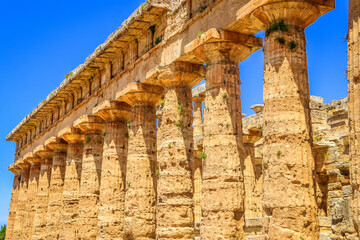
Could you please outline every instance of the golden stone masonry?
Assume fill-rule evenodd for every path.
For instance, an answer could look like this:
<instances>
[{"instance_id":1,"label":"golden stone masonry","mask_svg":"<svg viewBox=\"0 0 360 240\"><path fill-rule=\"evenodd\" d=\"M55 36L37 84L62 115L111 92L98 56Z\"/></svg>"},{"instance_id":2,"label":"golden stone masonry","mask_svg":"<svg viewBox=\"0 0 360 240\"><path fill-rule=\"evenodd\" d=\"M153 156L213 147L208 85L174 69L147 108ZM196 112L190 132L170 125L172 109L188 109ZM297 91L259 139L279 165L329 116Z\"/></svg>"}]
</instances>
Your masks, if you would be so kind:
<instances>
[{"instance_id":1,"label":"golden stone masonry","mask_svg":"<svg viewBox=\"0 0 360 240\"><path fill-rule=\"evenodd\" d=\"M321 97L310 96L308 80L305 29L323 15L335 8L335 0L147 0L101 45L78 67L67 75L65 80L7 136L7 140L16 142L15 162L8 168L15 174L8 220L6 240L108 240L112 239L143 240L199 239L204 240L359 240L360 219L360 0L349 0L349 97L325 105ZM254 115L244 117L241 111L240 72L239 63L261 48L264 50L264 105L253 105ZM262 30L265 32L265 43L253 35ZM207 84L197 86L205 78Z\"/></svg>"}]
</instances>

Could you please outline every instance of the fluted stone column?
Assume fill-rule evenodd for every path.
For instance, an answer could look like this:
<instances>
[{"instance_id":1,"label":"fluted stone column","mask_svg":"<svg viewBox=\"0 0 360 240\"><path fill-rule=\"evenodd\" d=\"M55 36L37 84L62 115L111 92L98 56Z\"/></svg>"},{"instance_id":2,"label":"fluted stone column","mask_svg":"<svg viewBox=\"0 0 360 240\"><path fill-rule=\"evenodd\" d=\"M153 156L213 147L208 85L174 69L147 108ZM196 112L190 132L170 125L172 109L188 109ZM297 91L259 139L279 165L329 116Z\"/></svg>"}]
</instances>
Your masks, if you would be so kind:
<instances>
[{"instance_id":1,"label":"fluted stone column","mask_svg":"<svg viewBox=\"0 0 360 240\"><path fill-rule=\"evenodd\" d=\"M6 233L6 240L15 240L14 235L14 228L17 211L19 191L20 182L21 174L21 169L16 166L14 165L16 164L11 164L8 169L13 173L14 173L14 177L12 191L8 217Z\"/></svg>"},{"instance_id":2,"label":"fluted stone column","mask_svg":"<svg viewBox=\"0 0 360 240\"><path fill-rule=\"evenodd\" d=\"M123 239L123 231L124 209L126 182L126 168L128 148L128 130L127 123L130 118L131 107L125 103L105 101L97 106L93 111L93 114L98 116L106 121L104 136L103 156L102 160L101 177L100 196L98 220L98 231L96 239L100 240L115 239Z\"/></svg>"},{"instance_id":3,"label":"fluted stone column","mask_svg":"<svg viewBox=\"0 0 360 240\"><path fill-rule=\"evenodd\" d=\"M82 130L85 134L85 142L83 156L81 176L79 200L79 226L87 226L85 227L79 227L79 238L89 240L96 239L99 201L101 178L101 170L103 146L104 121L99 117L91 115L83 116L74 122L74 127Z\"/></svg>"},{"instance_id":4,"label":"fluted stone column","mask_svg":"<svg viewBox=\"0 0 360 240\"><path fill-rule=\"evenodd\" d=\"M160 67L158 79L159 83L164 86L164 95L165 103L162 110L162 120L160 126L162 136L159 140L159 148L158 157L159 169L156 170L158 175L157 198L157 225L156 234L158 239L193 239L194 229L193 204L193 164L194 152L192 120L192 93L191 88L202 80L204 75L204 70L203 66L184 62L177 62L168 66Z\"/></svg>"},{"instance_id":5,"label":"fluted stone column","mask_svg":"<svg viewBox=\"0 0 360 240\"><path fill-rule=\"evenodd\" d=\"M60 226L63 206L62 198L63 192L65 173L66 159L67 143L63 140L59 138L55 137L51 137L46 141L44 145L54 151L53 159L51 176L49 192L48 205L47 211L46 226L46 240L52 240L59 239L59 235L61 230Z\"/></svg>"},{"instance_id":6,"label":"fluted stone column","mask_svg":"<svg viewBox=\"0 0 360 240\"><path fill-rule=\"evenodd\" d=\"M24 161L30 164L30 170L28 187L27 198L26 208L28 213L28 215L25 222L24 232L24 239L32 239L34 222L34 218L36 213L36 206L38 186L40 171L41 158L37 156L32 153L29 153L24 156Z\"/></svg>"},{"instance_id":7,"label":"fluted stone column","mask_svg":"<svg viewBox=\"0 0 360 240\"><path fill-rule=\"evenodd\" d=\"M349 21L348 44L348 69L349 91L349 111L350 133L350 151L351 167L350 171L352 188L353 190L351 207L352 209L352 216L354 224L356 227L358 234L360 234L360 145L359 141L360 137L360 67L359 63L360 51L360 0L349 0Z\"/></svg>"},{"instance_id":8,"label":"fluted stone column","mask_svg":"<svg viewBox=\"0 0 360 240\"><path fill-rule=\"evenodd\" d=\"M155 239L156 217L156 180L155 182L156 166L156 111L155 107L160 100L164 90L161 87L138 83L134 83L118 93L116 97L132 106L131 115L131 125L129 135L129 144L126 174L125 216L124 223L124 239Z\"/></svg>"},{"instance_id":9,"label":"fluted stone column","mask_svg":"<svg viewBox=\"0 0 360 240\"><path fill-rule=\"evenodd\" d=\"M222 38L215 42L207 41L202 39L191 44L186 49L193 49L195 56L207 64L206 81L206 91L204 117L204 150L201 156L203 161L202 186L202 204L201 239L244 239L244 192L242 166L243 157L242 124L240 89L239 62L247 58L252 52L261 46L261 42L256 37L222 31L211 30L203 38L216 35ZM256 44L255 47L248 47L247 44Z\"/></svg>"},{"instance_id":10,"label":"fluted stone column","mask_svg":"<svg viewBox=\"0 0 360 240\"><path fill-rule=\"evenodd\" d=\"M257 188L258 175L260 175L256 173L256 168L254 147L254 143L258 141L261 137L261 132L255 132L257 133L244 134L243 139L245 151L244 170L244 178L245 200L245 218L253 218L262 217L262 203L261 194L257 191L256 186Z\"/></svg>"},{"instance_id":11,"label":"fluted stone column","mask_svg":"<svg viewBox=\"0 0 360 240\"><path fill-rule=\"evenodd\" d=\"M34 226L32 240L44 240L46 236L46 222L48 202L50 187L50 182L52 166L53 152L52 150L48 148L43 145L40 145L33 150L33 153L41 158L41 163L39 179L38 186L38 190L36 200L36 208L34 220Z\"/></svg>"},{"instance_id":12,"label":"fluted stone column","mask_svg":"<svg viewBox=\"0 0 360 240\"><path fill-rule=\"evenodd\" d=\"M283 3L274 3L258 7L251 16L259 21L266 33L264 52L264 109L263 113L265 125L263 133L264 137L263 152L264 169L263 204L266 218L265 229L266 237L270 239L319 239L319 230L314 185L314 161L312 145L312 132L309 103L310 99L308 77L305 34L304 29L322 14L317 6L303 2L291 1Z\"/></svg>"},{"instance_id":13,"label":"fluted stone column","mask_svg":"<svg viewBox=\"0 0 360 240\"><path fill-rule=\"evenodd\" d=\"M197 96L193 98L194 106L193 121L194 143L194 159L193 174L194 196L194 216L195 234L197 237L200 233L200 226L202 214L201 207L202 171L202 160L199 156L203 151L203 141L204 135L203 118L202 114L203 110L202 106L204 99L205 101L205 96Z\"/></svg>"},{"instance_id":14,"label":"fluted stone column","mask_svg":"<svg viewBox=\"0 0 360 240\"><path fill-rule=\"evenodd\" d=\"M72 127L67 127L58 132L58 137L63 139L68 143L65 174L63 194L62 198L63 204L62 214L61 221L61 230L59 239L78 239L79 223L79 195L81 174L82 164L83 150L84 146L85 136L80 130Z\"/></svg>"},{"instance_id":15,"label":"fluted stone column","mask_svg":"<svg viewBox=\"0 0 360 240\"><path fill-rule=\"evenodd\" d=\"M21 172L20 185L18 198L17 211L15 219L14 230L13 238L18 240L19 239L23 239L25 231L24 232L25 223L27 216L28 216L26 207L27 199L27 194L29 177L30 169L30 164L26 163L23 159L20 159L15 163L17 167L21 168Z\"/></svg>"}]
</instances>

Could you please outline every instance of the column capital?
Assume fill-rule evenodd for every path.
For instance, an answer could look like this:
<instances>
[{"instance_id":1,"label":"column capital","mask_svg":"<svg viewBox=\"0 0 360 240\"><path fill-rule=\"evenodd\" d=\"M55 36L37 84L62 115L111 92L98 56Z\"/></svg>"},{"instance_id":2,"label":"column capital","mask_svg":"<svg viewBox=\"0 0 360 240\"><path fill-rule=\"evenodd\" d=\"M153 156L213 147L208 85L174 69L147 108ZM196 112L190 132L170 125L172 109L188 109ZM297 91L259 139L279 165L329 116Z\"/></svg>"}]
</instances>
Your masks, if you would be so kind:
<instances>
[{"instance_id":1,"label":"column capital","mask_svg":"<svg viewBox=\"0 0 360 240\"><path fill-rule=\"evenodd\" d=\"M56 137L52 137L45 141L44 145L49 148L53 150L55 152L66 152L67 150L67 144L63 139Z\"/></svg>"},{"instance_id":2,"label":"column capital","mask_svg":"<svg viewBox=\"0 0 360 240\"><path fill-rule=\"evenodd\" d=\"M200 64L195 64L187 62L181 62L179 61L165 66L161 66L157 67L157 82L161 85L165 87L181 84L189 85L191 87L197 85L201 80L205 78L205 67Z\"/></svg>"},{"instance_id":3,"label":"column capital","mask_svg":"<svg viewBox=\"0 0 360 240\"><path fill-rule=\"evenodd\" d=\"M36 155L31 152L30 152L26 154L25 154L23 158L25 162L29 163L31 165L40 165L41 161L41 158L40 157Z\"/></svg>"},{"instance_id":4,"label":"column capital","mask_svg":"<svg viewBox=\"0 0 360 240\"><path fill-rule=\"evenodd\" d=\"M86 133L96 133L103 132L105 128L105 123L103 119L98 116L92 115L84 115L82 116L74 122L74 127L77 128Z\"/></svg>"},{"instance_id":5,"label":"column capital","mask_svg":"<svg viewBox=\"0 0 360 240\"><path fill-rule=\"evenodd\" d=\"M52 160L53 156L53 150L52 150L49 148L43 145L40 145L36 147L33 151L33 153L43 159L47 159Z\"/></svg>"},{"instance_id":6,"label":"column capital","mask_svg":"<svg viewBox=\"0 0 360 240\"><path fill-rule=\"evenodd\" d=\"M224 30L218 30L213 28L209 30L205 33L190 43L185 46L185 52L188 58L194 58L199 60L199 61L208 65L217 64L238 64L245 59L250 56L250 54L263 47L262 40L263 39L252 36L236 32L232 32Z\"/></svg>"},{"instance_id":7,"label":"column capital","mask_svg":"<svg viewBox=\"0 0 360 240\"><path fill-rule=\"evenodd\" d=\"M80 129L72 127L66 127L58 132L58 137L63 139L64 140L69 143L81 143L85 141L85 135L82 133Z\"/></svg>"},{"instance_id":8,"label":"column capital","mask_svg":"<svg viewBox=\"0 0 360 240\"><path fill-rule=\"evenodd\" d=\"M21 171L25 171L29 169L30 168L30 164L29 164L22 159L20 159L15 163L16 167L17 167L21 169Z\"/></svg>"},{"instance_id":9,"label":"column capital","mask_svg":"<svg viewBox=\"0 0 360 240\"><path fill-rule=\"evenodd\" d=\"M11 164L8 168L8 170L12 172L12 173L16 175L20 175L21 173L21 169L14 163L15 164Z\"/></svg>"},{"instance_id":10,"label":"column capital","mask_svg":"<svg viewBox=\"0 0 360 240\"><path fill-rule=\"evenodd\" d=\"M110 101L107 100L99 104L98 105L98 106L93 109L93 115L99 116L107 122L121 121L122 120L127 121L130 119L131 107L131 106L124 102Z\"/></svg>"},{"instance_id":11,"label":"column capital","mask_svg":"<svg viewBox=\"0 0 360 240\"><path fill-rule=\"evenodd\" d=\"M163 96L164 90L161 86L141 83L132 83L134 84L130 84L125 88L116 93L116 97L119 101L123 101L132 106L137 105L157 105L160 101Z\"/></svg>"},{"instance_id":12,"label":"column capital","mask_svg":"<svg viewBox=\"0 0 360 240\"><path fill-rule=\"evenodd\" d=\"M259 140L261 139L261 132L259 131L251 131L250 129L249 134L243 134L243 140L244 144L253 144Z\"/></svg>"}]
</instances>

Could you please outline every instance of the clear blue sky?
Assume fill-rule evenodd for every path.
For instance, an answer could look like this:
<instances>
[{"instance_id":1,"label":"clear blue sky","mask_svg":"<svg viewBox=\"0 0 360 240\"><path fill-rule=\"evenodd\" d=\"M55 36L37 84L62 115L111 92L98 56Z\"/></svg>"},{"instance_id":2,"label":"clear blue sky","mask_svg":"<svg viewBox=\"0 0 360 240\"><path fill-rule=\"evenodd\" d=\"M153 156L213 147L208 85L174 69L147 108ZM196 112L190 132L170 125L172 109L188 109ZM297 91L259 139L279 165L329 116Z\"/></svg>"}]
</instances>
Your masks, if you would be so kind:
<instances>
[{"instance_id":1,"label":"clear blue sky","mask_svg":"<svg viewBox=\"0 0 360 240\"><path fill-rule=\"evenodd\" d=\"M58 87L65 75L84 61L86 57L114 31L143 1L138 0L124 1L105 0L100 2L92 0L34 1L21 1L2 1L0 11L0 44L1 48L0 57L0 150L1 154L0 173L0 186L1 190L0 205L0 224L5 224L7 219L13 175L7 168L14 160L15 143L5 141L6 135L53 90ZM306 30L308 45L308 59L311 94L323 97L326 102L347 96L347 81L344 76L347 63L347 47L344 37L347 31L347 16L348 0L337 0L336 9L321 18ZM252 114L251 105L262 102L263 51L258 51L240 65L242 85L242 100L243 112L248 115Z\"/></svg>"}]
</instances>

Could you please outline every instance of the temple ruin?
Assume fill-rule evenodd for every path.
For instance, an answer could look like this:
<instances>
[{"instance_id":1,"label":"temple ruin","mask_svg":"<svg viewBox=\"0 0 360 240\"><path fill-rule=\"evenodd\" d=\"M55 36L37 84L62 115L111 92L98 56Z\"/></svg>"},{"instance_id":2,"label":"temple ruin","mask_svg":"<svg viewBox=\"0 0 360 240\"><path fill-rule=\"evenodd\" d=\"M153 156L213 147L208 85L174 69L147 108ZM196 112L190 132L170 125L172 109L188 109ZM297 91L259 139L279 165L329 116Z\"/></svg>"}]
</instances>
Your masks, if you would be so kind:
<instances>
[{"instance_id":1,"label":"temple ruin","mask_svg":"<svg viewBox=\"0 0 360 240\"><path fill-rule=\"evenodd\" d=\"M16 142L15 162L8 169L15 174L9 211L6 240L45 240L171 239L182 239L315 240L359 240L360 214L360 92L360 36L360 0L350 0L348 45L349 51L349 97L325 104L321 97L310 96L308 80L305 29L323 15L335 8L335 0L147 0L79 66L67 75L59 87L52 92L7 136L7 140ZM261 48L264 52L264 105L253 105L254 115L242 116L239 63ZM254 36L262 29L265 33L265 40ZM205 78L206 84L199 85Z\"/></svg>"}]
</instances>

